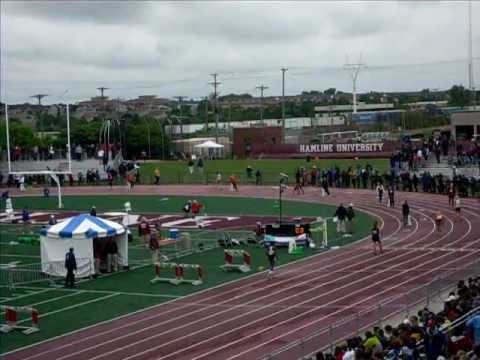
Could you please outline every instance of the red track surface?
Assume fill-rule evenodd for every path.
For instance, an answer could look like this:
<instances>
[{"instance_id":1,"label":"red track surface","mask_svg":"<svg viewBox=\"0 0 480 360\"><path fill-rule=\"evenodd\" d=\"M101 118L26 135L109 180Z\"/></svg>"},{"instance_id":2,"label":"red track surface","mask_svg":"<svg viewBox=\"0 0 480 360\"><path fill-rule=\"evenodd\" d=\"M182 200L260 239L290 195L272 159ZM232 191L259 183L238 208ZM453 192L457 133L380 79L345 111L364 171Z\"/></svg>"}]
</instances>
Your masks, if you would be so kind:
<instances>
[{"instance_id":1,"label":"red track surface","mask_svg":"<svg viewBox=\"0 0 480 360\"><path fill-rule=\"evenodd\" d=\"M356 208L372 213L381 220L383 242L386 249L384 255L374 256L370 249L370 240L366 239L339 250L327 252L280 269L273 279L267 279L264 274L259 274L124 317L6 355L5 360L23 359L40 360L70 360L97 359L101 360L192 359L256 359L294 340L310 334L358 311L427 283L447 269L466 267L478 258L480 251L480 206L477 200L464 200L461 219L456 219L445 197L425 194L397 193L397 209L393 210L378 204L373 191L333 190L334 194L327 198L321 198L317 189L308 189L305 195L297 196L290 194L285 197L302 201L336 204L353 202ZM167 186L161 187L145 186L136 188L135 194L187 195L215 195L274 198L278 192L270 187L242 187L237 195L206 186ZM401 228L400 205L406 198L409 202L414 220L413 226L407 231ZM439 208L446 216L445 228L441 234L437 234L432 217ZM101 188L65 188L67 194L101 193ZM374 319L372 313L367 312L355 321L367 324ZM383 307L382 316L394 313L399 307ZM293 354L287 352L275 359L296 359ZM317 340L315 347L327 344L329 338ZM124 188L116 188L113 193L126 193ZM310 350L314 350L313 344L307 344Z\"/></svg>"}]
</instances>

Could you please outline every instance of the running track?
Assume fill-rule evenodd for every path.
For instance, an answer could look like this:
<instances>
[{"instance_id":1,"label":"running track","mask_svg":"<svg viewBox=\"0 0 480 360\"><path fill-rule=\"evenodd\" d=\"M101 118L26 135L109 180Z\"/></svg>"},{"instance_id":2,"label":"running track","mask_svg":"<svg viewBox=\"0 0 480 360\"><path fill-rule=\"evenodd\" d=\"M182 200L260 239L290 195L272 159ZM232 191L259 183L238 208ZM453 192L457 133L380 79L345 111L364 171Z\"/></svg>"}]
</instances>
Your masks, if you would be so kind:
<instances>
[{"instance_id":1,"label":"running track","mask_svg":"<svg viewBox=\"0 0 480 360\"><path fill-rule=\"evenodd\" d=\"M365 311L381 301L390 306L383 306L381 315L385 317L398 311L401 302L390 299L427 283L448 269L466 267L478 259L480 252L480 206L477 200L463 199L462 217L456 219L444 196L416 193L397 193L397 209L393 210L378 204L373 192L366 190L334 189L331 197L320 198L318 189L307 188L304 195L287 194L286 198L309 202L318 202L334 204L353 202L356 208L377 216L381 222L383 243L386 250L383 255L373 256L368 239L338 250L324 253L297 263L285 266L270 280L260 274L167 303L5 355L4 360L26 359L31 360L82 360L211 359L257 359L288 343L326 327L333 322L360 312L360 318L353 318L342 333L328 334L342 339L357 324L368 325L375 321L373 311ZM210 186L143 186L135 189L135 194L188 195L212 195L275 198L278 190L268 187L241 187L238 195ZM409 202L414 221L410 230L402 229L400 205L406 198ZM434 226L433 215L439 208L447 216L443 233L438 234ZM65 194L105 194L102 188L65 188ZM303 344L309 352L327 344L328 335L311 343ZM292 350L274 359L294 359L298 357ZM114 188L111 193L125 194L125 188Z\"/></svg>"}]
</instances>

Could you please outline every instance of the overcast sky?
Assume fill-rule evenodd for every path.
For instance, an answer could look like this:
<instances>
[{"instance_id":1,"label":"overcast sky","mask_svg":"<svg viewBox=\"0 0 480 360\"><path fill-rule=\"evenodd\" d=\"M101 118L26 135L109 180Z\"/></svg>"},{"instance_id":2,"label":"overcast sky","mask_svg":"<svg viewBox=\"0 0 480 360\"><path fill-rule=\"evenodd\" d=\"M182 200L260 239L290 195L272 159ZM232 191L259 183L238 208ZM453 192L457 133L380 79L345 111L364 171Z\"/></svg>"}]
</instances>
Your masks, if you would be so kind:
<instances>
[{"instance_id":1,"label":"overcast sky","mask_svg":"<svg viewBox=\"0 0 480 360\"><path fill-rule=\"evenodd\" d=\"M322 90L331 87L351 92L351 82L348 71L341 70L347 55L350 62L358 62L360 55L368 67L360 72L358 86L360 91L418 90L423 88L446 89L455 84L467 84L468 3L460 1L445 2L437 1L384 1L356 2L352 1L290 2L205 1L189 2L68 1L5 1L1 0L1 99L13 103L28 101L28 96L37 93L52 94L47 102L76 101L98 94L97 87L104 86L111 88L106 94L112 97L129 98L144 94L153 94L164 97L176 96L203 97L211 93L210 73L219 72L220 93L243 92L258 94L255 87L261 84L269 86L264 95L281 95L281 66L289 67L286 77L286 94L296 94L303 90ZM473 19L473 55L480 58L480 1L472 1ZM480 84L480 59L475 59L475 81Z\"/></svg>"}]
</instances>

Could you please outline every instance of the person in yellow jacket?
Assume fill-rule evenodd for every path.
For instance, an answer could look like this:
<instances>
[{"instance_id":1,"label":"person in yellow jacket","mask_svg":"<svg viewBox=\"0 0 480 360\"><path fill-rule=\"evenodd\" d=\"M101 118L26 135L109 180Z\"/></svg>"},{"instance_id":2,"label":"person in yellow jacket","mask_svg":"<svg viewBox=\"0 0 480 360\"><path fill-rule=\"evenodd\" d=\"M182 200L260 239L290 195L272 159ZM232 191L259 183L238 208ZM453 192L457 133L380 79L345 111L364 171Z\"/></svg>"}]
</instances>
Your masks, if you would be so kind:
<instances>
[{"instance_id":1,"label":"person in yellow jacket","mask_svg":"<svg viewBox=\"0 0 480 360\"><path fill-rule=\"evenodd\" d=\"M158 185L160 180L160 170L157 166L157 168L155 168L154 173L155 181L155 185Z\"/></svg>"}]
</instances>

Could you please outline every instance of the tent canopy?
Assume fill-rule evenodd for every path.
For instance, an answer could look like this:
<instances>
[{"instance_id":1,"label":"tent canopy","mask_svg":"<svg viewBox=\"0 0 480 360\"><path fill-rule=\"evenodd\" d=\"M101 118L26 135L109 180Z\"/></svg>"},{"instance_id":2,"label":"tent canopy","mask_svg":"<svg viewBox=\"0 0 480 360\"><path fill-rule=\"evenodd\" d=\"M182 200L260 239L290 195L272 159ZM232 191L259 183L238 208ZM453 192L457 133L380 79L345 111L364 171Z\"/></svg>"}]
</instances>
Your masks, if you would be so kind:
<instances>
[{"instance_id":1,"label":"tent canopy","mask_svg":"<svg viewBox=\"0 0 480 360\"><path fill-rule=\"evenodd\" d=\"M93 238L102 238L106 240L110 237L114 237L118 247L118 262L120 266L128 267L128 242L126 230L124 226L111 221L86 214L82 214L65 220L55 225L41 230L40 244L41 252L42 271L53 276L65 276L66 270L63 265L65 260L65 254L69 248L74 248L75 255L77 259L77 264L76 277L82 277L90 276L95 274L94 263L95 265L93 242Z\"/></svg>"},{"instance_id":2,"label":"tent canopy","mask_svg":"<svg viewBox=\"0 0 480 360\"><path fill-rule=\"evenodd\" d=\"M41 230L41 235L51 238L56 238L60 239L69 238L82 240L83 239L101 238L119 235L125 233L125 228L121 225L114 222L87 214L83 214L70 218L48 228Z\"/></svg>"},{"instance_id":3,"label":"tent canopy","mask_svg":"<svg viewBox=\"0 0 480 360\"><path fill-rule=\"evenodd\" d=\"M224 145L213 142L215 141L208 140L203 143L195 145L194 147L196 148L200 148L213 149L224 148Z\"/></svg>"}]
</instances>

